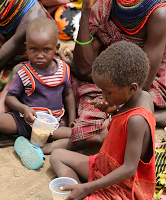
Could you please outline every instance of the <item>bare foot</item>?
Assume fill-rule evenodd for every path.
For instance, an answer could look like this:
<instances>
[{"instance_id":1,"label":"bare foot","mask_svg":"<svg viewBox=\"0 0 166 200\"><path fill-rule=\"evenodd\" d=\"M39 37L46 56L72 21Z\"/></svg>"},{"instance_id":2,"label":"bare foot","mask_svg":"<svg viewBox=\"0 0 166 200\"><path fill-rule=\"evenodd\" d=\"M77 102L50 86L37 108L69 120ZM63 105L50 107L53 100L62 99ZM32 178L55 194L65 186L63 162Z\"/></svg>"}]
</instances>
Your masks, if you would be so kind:
<instances>
[{"instance_id":1,"label":"bare foot","mask_svg":"<svg viewBox=\"0 0 166 200\"><path fill-rule=\"evenodd\" d=\"M155 111L154 115L155 113L156 125L156 126L162 128L166 127L166 110L159 110Z\"/></svg>"}]
</instances>

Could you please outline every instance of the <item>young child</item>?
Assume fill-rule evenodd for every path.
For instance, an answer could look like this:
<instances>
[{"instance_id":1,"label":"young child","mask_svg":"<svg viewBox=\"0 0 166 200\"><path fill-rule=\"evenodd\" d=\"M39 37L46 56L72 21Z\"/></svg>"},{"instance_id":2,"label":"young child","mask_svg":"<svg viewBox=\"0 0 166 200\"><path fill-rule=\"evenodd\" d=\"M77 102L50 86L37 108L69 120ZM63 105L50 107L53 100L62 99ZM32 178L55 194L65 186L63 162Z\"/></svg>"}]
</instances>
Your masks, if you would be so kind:
<instances>
[{"instance_id":1,"label":"young child","mask_svg":"<svg viewBox=\"0 0 166 200\"><path fill-rule=\"evenodd\" d=\"M0 114L0 132L11 135L15 137L24 136L17 138L17 149L24 149L28 156L28 151L35 151L40 151L41 163L43 162L43 155L41 150L33 147L26 138L30 139L32 127L28 124L34 122L36 114L35 110L52 112L55 117L59 118L63 115L64 109L62 108L64 102L64 106L68 115L68 127L64 127L62 126L53 132L53 134L49 138L49 142L59 138L70 137L71 128L70 127L76 116L75 111L75 102L74 95L72 91L71 84L69 79L70 75L69 66L62 61L54 57L59 48L58 37L58 30L57 26L53 20L46 18L37 18L31 22L26 31L26 44L29 61L18 64L19 69L12 84L8 89L8 93L6 99L6 103L12 110L11 112ZM27 158L24 155L25 163ZM28 146L28 150L24 147ZM38 155L38 152L35 153Z\"/></svg>"},{"instance_id":2,"label":"young child","mask_svg":"<svg viewBox=\"0 0 166 200\"><path fill-rule=\"evenodd\" d=\"M88 156L62 149L55 149L51 155L50 160L51 166L58 177L65 176L73 178L80 184L69 186L65 188L61 188L61 190L72 190L71 194L65 200L74 199L80 200L99 199L116 200L120 199L127 200L135 199L142 200L150 200L153 196L155 188L155 155L154 151L155 139L155 123L153 103L149 94L141 89L149 70L149 63L146 55L141 48L134 44L129 42L122 41L113 44L100 54L93 63L92 72L92 77L95 84L102 89L102 94L106 101L98 102L94 101L90 102L97 107L101 107L101 110L110 111L114 112L111 117L108 127L108 133L102 146L99 153L88 157ZM79 178L87 183L81 184ZM115 107L117 108L115 112Z\"/></svg>"}]
</instances>

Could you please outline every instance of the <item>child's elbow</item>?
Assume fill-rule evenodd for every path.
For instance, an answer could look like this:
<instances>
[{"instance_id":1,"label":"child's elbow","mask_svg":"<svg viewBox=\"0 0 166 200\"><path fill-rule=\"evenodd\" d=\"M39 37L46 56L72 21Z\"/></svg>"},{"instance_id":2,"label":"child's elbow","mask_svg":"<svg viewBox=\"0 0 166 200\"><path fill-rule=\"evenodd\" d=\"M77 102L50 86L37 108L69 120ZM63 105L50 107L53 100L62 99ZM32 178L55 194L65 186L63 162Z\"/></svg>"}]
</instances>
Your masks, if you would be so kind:
<instances>
[{"instance_id":1,"label":"child's elbow","mask_svg":"<svg viewBox=\"0 0 166 200\"><path fill-rule=\"evenodd\" d=\"M137 171L137 167L133 166L125 166L126 170L127 174L126 172L128 178L132 177L136 172Z\"/></svg>"}]
</instances>

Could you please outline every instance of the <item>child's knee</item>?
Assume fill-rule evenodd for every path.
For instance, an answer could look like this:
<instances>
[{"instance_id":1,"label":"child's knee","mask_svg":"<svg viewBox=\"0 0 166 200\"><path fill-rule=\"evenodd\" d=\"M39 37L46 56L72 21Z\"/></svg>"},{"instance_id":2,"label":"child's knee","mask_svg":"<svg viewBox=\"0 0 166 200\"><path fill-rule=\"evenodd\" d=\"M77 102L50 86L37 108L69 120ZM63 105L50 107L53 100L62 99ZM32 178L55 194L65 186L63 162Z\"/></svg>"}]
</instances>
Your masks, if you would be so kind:
<instances>
[{"instance_id":1,"label":"child's knee","mask_svg":"<svg viewBox=\"0 0 166 200\"><path fill-rule=\"evenodd\" d=\"M63 157L64 152L63 154L64 149L55 149L51 154L50 159L51 160L49 160L51 165L55 165L56 163L61 162L61 161Z\"/></svg>"}]
</instances>

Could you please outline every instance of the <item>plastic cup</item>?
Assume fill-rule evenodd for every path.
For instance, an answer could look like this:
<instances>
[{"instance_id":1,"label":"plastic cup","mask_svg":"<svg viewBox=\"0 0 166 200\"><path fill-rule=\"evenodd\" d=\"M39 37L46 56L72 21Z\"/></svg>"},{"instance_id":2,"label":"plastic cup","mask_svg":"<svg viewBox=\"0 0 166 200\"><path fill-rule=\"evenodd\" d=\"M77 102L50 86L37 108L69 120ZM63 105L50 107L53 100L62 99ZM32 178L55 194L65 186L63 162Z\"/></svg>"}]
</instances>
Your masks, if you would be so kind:
<instances>
[{"instance_id":1,"label":"plastic cup","mask_svg":"<svg viewBox=\"0 0 166 200\"><path fill-rule=\"evenodd\" d=\"M50 134L54 127L54 131L55 130L58 128L59 124L58 120L53 116L49 114L47 114L43 112L37 112L36 111L37 117L34 122L32 128L32 130L30 142L34 145L39 147L43 147L46 143Z\"/></svg>"},{"instance_id":2,"label":"plastic cup","mask_svg":"<svg viewBox=\"0 0 166 200\"><path fill-rule=\"evenodd\" d=\"M53 198L53 200L63 200L68 197L71 192L72 191L62 191L61 192L60 187L63 187L71 185L78 184L77 181L71 178L67 177L60 177L58 178L57 178L51 181L49 185L49 187L52 192Z\"/></svg>"}]
</instances>

